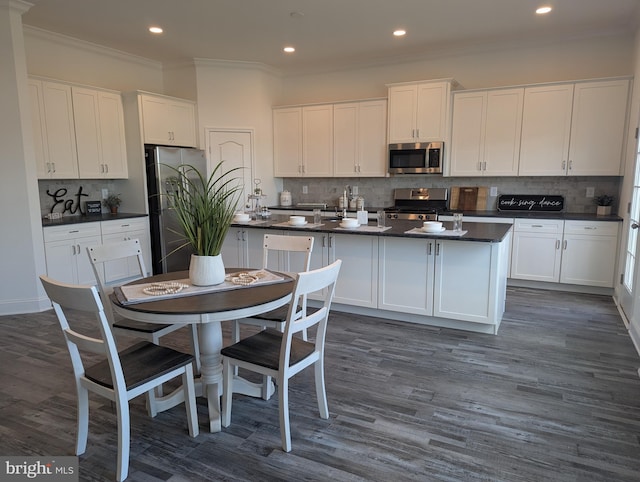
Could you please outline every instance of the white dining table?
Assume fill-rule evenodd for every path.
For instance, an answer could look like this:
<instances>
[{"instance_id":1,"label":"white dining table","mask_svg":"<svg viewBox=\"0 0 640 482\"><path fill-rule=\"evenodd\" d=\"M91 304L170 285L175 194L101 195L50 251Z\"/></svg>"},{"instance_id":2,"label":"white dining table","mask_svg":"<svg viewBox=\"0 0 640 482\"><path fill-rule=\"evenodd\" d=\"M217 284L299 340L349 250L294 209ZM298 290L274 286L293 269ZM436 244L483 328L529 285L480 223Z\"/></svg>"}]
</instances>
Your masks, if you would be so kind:
<instances>
[{"instance_id":1,"label":"white dining table","mask_svg":"<svg viewBox=\"0 0 640 482\"><path fill-rule=\"evenodd\" d=\"M282 273L276 273L285 279L273 284L241 286L236 289L209 292L190 296L146 301L128 305L116 291L110 297L115 312L128 319L152 323L173 324L198 324L201 370L198 382L200 388L197 392L207 398L210 432L217 432L221 431L220 400L222 393L222 365L220 352L223 346L223 340L221 322L255 316L273 310L290 302L295 280L289 275ZM252 383L236 375L233 382L234 392L256 397L262 396L262 384ZM126 286L133 284L171 281L188 278L188 271L157 275L132 282ZM157 405L158 411L163 411L183 401L182 390L176 390L169 396L159 399ZM247 270L228 268L227 273Z\"/></svg>"}]
</instances>

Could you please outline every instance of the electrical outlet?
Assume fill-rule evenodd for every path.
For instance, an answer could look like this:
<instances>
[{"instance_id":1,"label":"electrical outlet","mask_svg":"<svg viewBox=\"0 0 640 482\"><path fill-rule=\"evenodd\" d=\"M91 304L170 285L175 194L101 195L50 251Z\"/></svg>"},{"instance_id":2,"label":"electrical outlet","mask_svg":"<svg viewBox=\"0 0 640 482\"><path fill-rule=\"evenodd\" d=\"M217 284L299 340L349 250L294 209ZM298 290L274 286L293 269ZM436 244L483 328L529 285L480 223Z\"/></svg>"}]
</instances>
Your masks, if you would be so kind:
<instances>
[{"instance_id":1,"label":"electrical outlet","mask_svg":"<svg viewBox=\"0 0 640 482\"><path fill-rule=\"evenodd\" d=\"M109 194L108 189L104 188L102 190L102 199L106 199L107 198Z\"/></svg>"},{"instance_id":2,"label":"electrical outlet","mask_svg":"<svg viewBox=\"0 0 640 482\"><path fill-rule=\"evenodd\" d=\"M352 189L352 194L355 196L357 196L359 192L358 191L358 186L353 186Z\"/></svg>"},{"instance_id":3,"label":"electrical outlet","mask_svg":"<svg viewBox=\"0 0 640 482\"><path fill-rule=\"evenodd\" d=\"M302 188L302 194L308 194L308 187L307 185L303 185Z\"/></svg>"},{"instance_id":4,"label":"electrical outlet","mask_svg":"<svg viewBox=\"0 0 640 482\"><path fill-rule=\"evenodd\" d=\"M586 190L586 197L589 198L594 198L595 192L594 187L587 187Z\"/></svg>"},{"instance_id":5,"label":"electrical outlet","mask_svg":"<svg viewBox=\"0 0 640 482\"><path fill-rule=\"evenodd\" d=\"M492 186L491 188L490 186L490 196L492 197L496 197L497 195L497 188L496 186Z\"/></svg>"}]
</instances>

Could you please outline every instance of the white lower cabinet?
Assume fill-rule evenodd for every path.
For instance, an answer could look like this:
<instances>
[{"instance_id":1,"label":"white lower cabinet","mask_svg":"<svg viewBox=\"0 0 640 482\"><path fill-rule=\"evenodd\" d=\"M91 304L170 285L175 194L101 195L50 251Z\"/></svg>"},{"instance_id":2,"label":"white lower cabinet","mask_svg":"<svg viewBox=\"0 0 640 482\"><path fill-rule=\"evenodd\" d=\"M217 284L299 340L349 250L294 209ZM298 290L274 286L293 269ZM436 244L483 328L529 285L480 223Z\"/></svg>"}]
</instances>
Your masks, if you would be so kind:
<instances>
[{"instance_id":1,"label":"white lower cabinet","mask_svg":"<svg viewBox=\"0 0 640 482\"><path fill-rule=\"evenodd\" d=\"M48 276L58 281L74 284L95 284L96 281L86 249L90 246L96 246L102 243L100 222L85 223L43 228L46 263Z\"/></svg>"},{"instance_id":2,"label":"white lower cabinet","mask_svg":"<svg viewBox=\"0 0 640 482\"><path fill-rule=\"evenodd\" d=\"M228 231L227 235L223 243L221 254L225 268L253 268L257 269L262 267L264 250L263 247L263 241L264 235L270 233L277 234L280 232L274 230L256 229L236 227L232 226ZM268 267L275 270L279 269L277 262L272 263L270 262Z\"/></svg>"},{"instance_id":3,"label":"white lower cabinet","mask_svg":"<svg viewBox=\"0 0 640 482\"><path fill-rule=\"evenodd\" d=\"M499 324L504 309L507 262L508 256L508 243L481 243L430 239L380 238L380 279L379 308L387 310L487 324Z\"/></svg>"},{"instance_id":4,"label":"white lower cabinet","mask_svg":"<svg viewBox=\"0 0 640 482\"><path fill-rule=\"evenodd\" d=\"M515 219L511 277L517 279L612 288L614 285L619 223L602 221L587 221L537 220Z\"/></svg>"},{"instance_id":5,"label":"white lower cabinet","mask_svg":"<svg viewBox=\"0 0 640 482\"><path fill-rule=\"evenodd\" d=\"M565 221L562 260L560 276L560 282L564 283L603 287L613 287L616 262L618 233L619 223L610 222Z\"/></svg>"},{"instance_id":6,"label":"white lower cabinet","mask_svg":"<svg viewBox=\"0 0 640 482\"><path fill-rule=\"evenodd\" d=\"M146 270L150 275L152 266L148 218L130 218L121 220L105 221L102 222L102 243L105 244L134 239L139 239ZM128 260L116 260L105 263L105 279L107 283L123 280L138 275L139 271L136 260L132 258Z\"/></svg>"},{"instance_id":7,"label":"white lower cabinet","mask_svg":"<svg viewBox=\"0 0 640 482\"><path fill-rule=\"evenodd\" d=\"M559 278L562 252L561 248L564 222L560 220L538 220L516 219L514 225L513 243L511 261L511 278L548 282L558 282Z\"/></svg>"}]
</instances>

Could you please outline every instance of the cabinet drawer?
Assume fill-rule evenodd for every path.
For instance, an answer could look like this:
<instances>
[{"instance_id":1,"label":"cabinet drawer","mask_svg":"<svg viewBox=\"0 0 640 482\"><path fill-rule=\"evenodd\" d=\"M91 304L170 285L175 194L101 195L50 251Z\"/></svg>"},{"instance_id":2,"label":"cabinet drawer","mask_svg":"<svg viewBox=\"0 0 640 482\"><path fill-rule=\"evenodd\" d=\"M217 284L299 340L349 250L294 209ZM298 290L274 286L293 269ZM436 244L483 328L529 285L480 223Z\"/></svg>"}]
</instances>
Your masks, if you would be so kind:
<instances>
[{"instance_id":1,"label":"cabinet drawer","mask_svg":"<svg viewBox=\"0 0 640 482\"><path fill-rule=\"evenodd\" d=\"M115 221L102 221L102 234L110 234L134 231L141 230L145 230L147 226L147 218L132 218L130 219L126 219Z\"/></svg>"},{"instance_id":2,"label":"cabinet drawer","mask_svg":"<svg viewBox=\"0 0 640 482\"><path fill-rule=\"evenodd\" d=\"M63 226L47 227L43 228L44 241L47 242L57 241L92 236L101 236L101 229L100 222L92 222L88 223L72 224Z\"/></svg>"},{"instance_id":3,"label":"cabinet drawer","mask_svg":"<svg viewBox=\"0 0 640 482\"><path fill-rule=\"evenodd\" d=\"M617 236L620 223L616 222L596 221L566 221L564 231L565 234L583 234L605 236Z\"/></svg>"},{"instance_id":4,"label":"cabinet drawer","mask_svg":"<svg viewBox=\"0 0 640 482\"><path fill-rule=\"evenodd\" d=\"M563 230L564 220L559 220L537 219L533 220L529 219L515 219L514 227L514 231L527 232L536 232L545 233L562 234Z\"/></svg>"}]
</instances>

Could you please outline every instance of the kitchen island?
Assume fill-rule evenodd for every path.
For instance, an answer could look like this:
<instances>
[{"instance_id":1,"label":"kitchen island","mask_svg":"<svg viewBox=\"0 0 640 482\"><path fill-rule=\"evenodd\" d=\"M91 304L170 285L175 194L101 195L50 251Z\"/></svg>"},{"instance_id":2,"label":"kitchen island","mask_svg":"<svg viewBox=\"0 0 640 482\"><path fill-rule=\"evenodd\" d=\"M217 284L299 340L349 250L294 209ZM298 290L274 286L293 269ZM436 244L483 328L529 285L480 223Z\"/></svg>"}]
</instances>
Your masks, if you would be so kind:
<instances>
[{"instance_id":1,"label":"kitchen island","mask_svg":"<svg viewBox=\"0 0 640 482\"><path fill-rule=\"evenodd\" d=\"M299 228L287 225L288 216L274 216L264 220L260 219L243 224L233 224L227 236L222 252L225 266L260 267L262 258L262 238L265 233L277 233L293 235L311 235L315 238L311 264L313 270L341 258L343 262L332 309L380 318L487 333L497 334L504 310L511 231L511 225L494 223L468 223L462 226L466 232L461 236L448 231L438 234L408 232L422 225L418 221L394 221L383 230L373 223L350 230L340 228L339 221L325 218L320 225L313 225L311 216L307 217L308 224ZM268 268L281 269L281 265L276 262ZM444 222L446 230L452 229L451 223Z\"/></svg>"}]
</instances>

